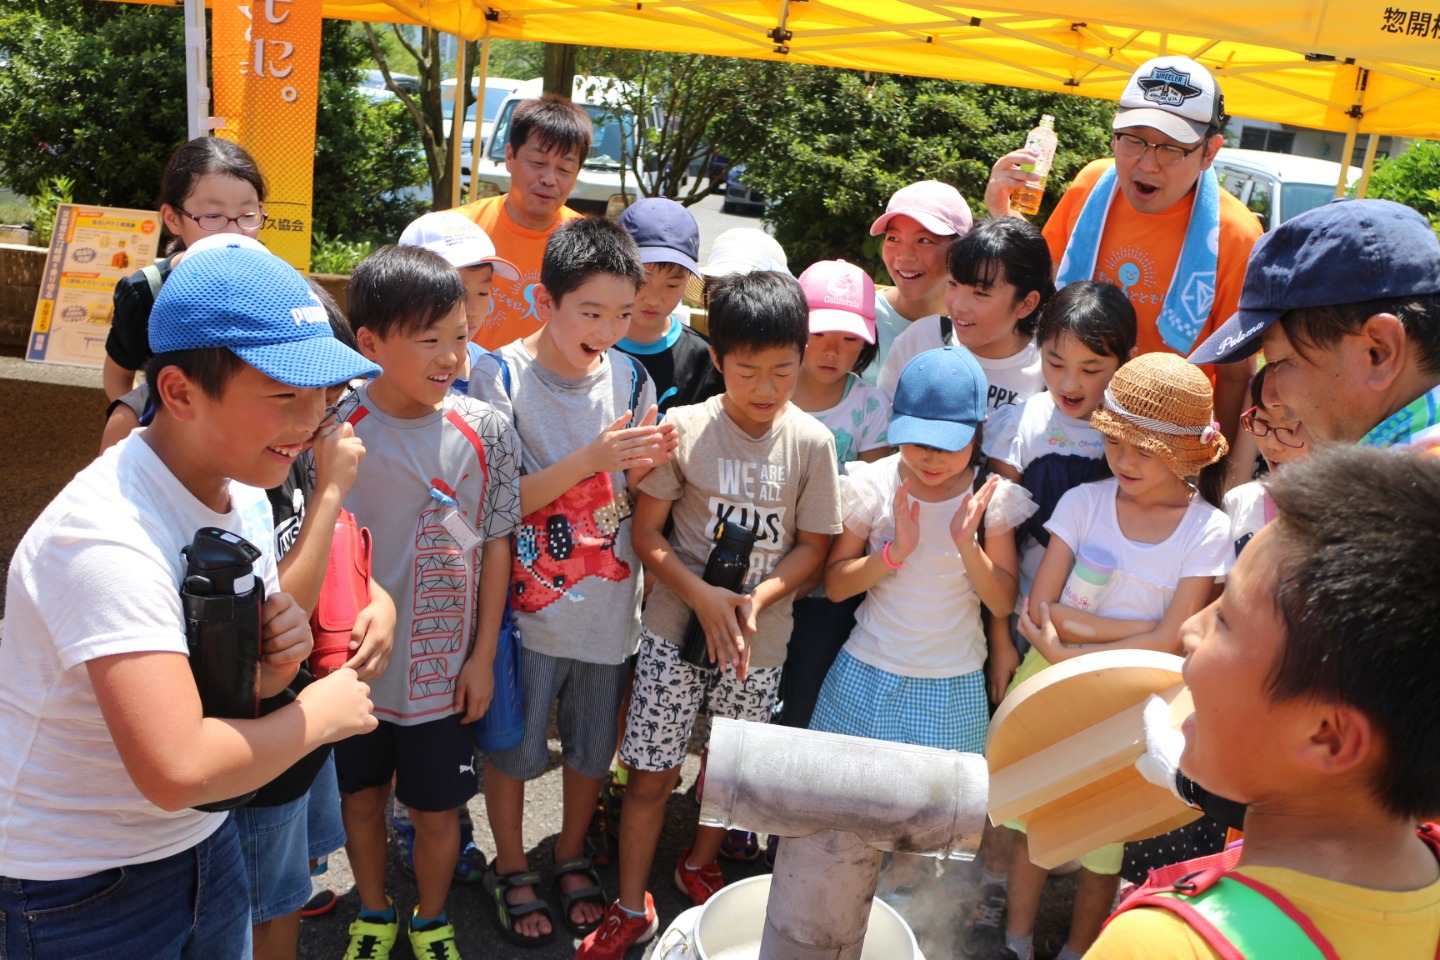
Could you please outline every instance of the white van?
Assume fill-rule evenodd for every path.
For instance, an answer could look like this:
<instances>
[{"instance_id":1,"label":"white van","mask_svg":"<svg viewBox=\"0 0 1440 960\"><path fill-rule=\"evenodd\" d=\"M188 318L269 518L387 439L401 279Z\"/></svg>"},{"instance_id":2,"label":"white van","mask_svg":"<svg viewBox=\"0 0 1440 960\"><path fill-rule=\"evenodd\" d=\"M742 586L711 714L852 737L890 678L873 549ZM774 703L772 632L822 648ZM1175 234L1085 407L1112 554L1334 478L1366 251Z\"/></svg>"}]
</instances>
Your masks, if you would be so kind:
<instances>
[{"instance_id":1,"label":"white van","mask_svg":"<svg viewBox=\"0 0 1440 960\"><path fill-rule=\"evenodd\" d=\"M1241 200L1255 214L1266 231L1307 210L1323 205L1333 199L1341 170L1339 163L1313 158L1248 149L1221 148L1213 166L1223 188ZM1346 184L1352 184L1360 177L1361 169L1351 165L1346 172Z\"/></svg>"},{"instance_id":2,"label":"white van","mask_svg":"<svg viewBox=\"0 0 1440 960\"><path fill-rule=\"evenodd\" d=\"M481 117L480 137L482 142L490 135L495 117L507 96L523 83L519 80L497 77L487 77ZM477 99L468 106L462 130L462 153L470 154L476 133L477 106L482 106L479 91L479 77L471 77L471 94ZM441 99L443 119L443 134L448 139L453 115L455 91L457 79L452 77L442 81Z\"/></svg>"},{"instance_id":3,"label":"white van","mask_svg":"<svg viewBox=\"0 0 1440 960\"><path fill-rule=\"evenodd\" d=\"M636 147L634 116L628 108L617 104L615 97L605 94L621 82L609 78L576 76L572 88L572 101L590 115L593 126L592 148L583 165L567 205L586 214L621 210L640 195L633 166ZM509 141L510 121L516 107L525 100L539 99L544 83L538 78L523 83L510 94L500 106L492 134L473 164L461 164L474 172L475 183L471 196L475 198L507 192L510 187L510 176L505 166L505 148Z\"/></svg>"}]
</instances>

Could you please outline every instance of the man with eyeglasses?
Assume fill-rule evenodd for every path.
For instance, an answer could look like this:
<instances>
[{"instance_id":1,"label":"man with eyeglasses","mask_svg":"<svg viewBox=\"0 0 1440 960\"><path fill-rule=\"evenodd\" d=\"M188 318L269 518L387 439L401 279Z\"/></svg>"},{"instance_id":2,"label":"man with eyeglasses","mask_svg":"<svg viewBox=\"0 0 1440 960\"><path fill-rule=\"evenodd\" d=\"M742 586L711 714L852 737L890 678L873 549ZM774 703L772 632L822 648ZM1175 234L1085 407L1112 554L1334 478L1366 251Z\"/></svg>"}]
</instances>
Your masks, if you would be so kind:
<instances>
[{"instance_id":1,"label":"man with eyeglasses","mask_svg":"<svg viewBox=\"0 0 1440 960\"><path fill-rule=\"evenodd\" d=\"M1251 248L1262 231L1254 215L1220 186L1210 167L1222 143L1223 97L1214 78L1204 66L1186 57L1166 55L1143 63L1129 78L1113 122L1113 159L1099 159L1082 168L1042 229L1055 260L1057 286L1083 279L1110 282L1121 288L1137 312L1139 352L1188 353L1235 311ZM992 216L1019 216L1009 202L1014 189L1040 179L1019 166L1037 158L1022 148L997 161L986 189L986 204ZM1251 365L1203 368L1215 387L1216 416L1228 438L1235 439Z\"/></svg>"},{"instance_id":2,"label":"man with eyeglasses","mask_svg":"<svg viewBox=\"0 0 1440 960\"><path fill-rule=\"evenodd\" d=\"M1281 405L1303 424L1309 437L1318 442L1408 447L1440 454L1440 242L1425 218L1409 207L1385 200L1337 200L1289 220L1255 244L1236 313L1189 356L1192 362L1244 368L1252 355L1263 348L1267 369L1262 398L1266 406Z\"/></svg>"}]
</instances>

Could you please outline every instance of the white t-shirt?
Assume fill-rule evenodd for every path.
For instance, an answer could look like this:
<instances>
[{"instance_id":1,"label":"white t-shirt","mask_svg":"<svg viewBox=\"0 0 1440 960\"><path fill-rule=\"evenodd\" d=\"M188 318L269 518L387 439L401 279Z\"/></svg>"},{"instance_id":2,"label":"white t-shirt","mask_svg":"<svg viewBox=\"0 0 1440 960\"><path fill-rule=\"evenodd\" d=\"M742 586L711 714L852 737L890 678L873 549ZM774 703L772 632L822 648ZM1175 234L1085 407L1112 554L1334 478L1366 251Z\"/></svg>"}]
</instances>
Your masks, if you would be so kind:
<instances>
[{"instance_id":1,"label":"white t-shirt","mask_svg":"<svg viewBox=\"0 0 1440 960\"><path fill-rule=\"evenodd\" d=\"M964 493L942 502L911 501L919 504L920 541L903 566L869 589L856 614L856 625L843 649L861 662L897 675L928 678L960 676L983 668L987 650L980 614L981 602L971 585L948 527L963 499ZM899 453L872 463L853 464L844 507L844 526L851 532L866 539L870 553L878 553L894 536L893 501L899 486Z\"/></svg>"},{"instance_id":2,"label":"white t-shirt","mask_svg":"<svg viewBox=\"0 0 1440 960\"><path fill-rule=\"evenodd\" d=\"M1222 501L1224 509L1231 521L1231 536L1237 557L1253 535L1269 523L1270 518L1266 516L1268 500L1265 484L1258 480L1239 485L1227 492Z\"/></svg>"},{"instance_id":3,"label":"white t-shirt","mask_svg":"<svg viewBox=\"0 0 1440 960\"><path fill-rule=\"evenodd\" d=\"M1038 346L1032 339L1024 348L1009 357L994 359L974 356L987 377L988 389L987 410L992 412L1008 404L1016 404L1046 390L1042 369L1042 358ZM907 363L923 352L954 344L953 336L948 342L941 338L941 320L939 315L918 320L896 338L884 360L877 385L892 402L900 375Z\"/></svg>"},{"instance_id":4,"label":"white t-shirt","mask_svg":"<svg viewBox=\"0 0 1440 960\"><path fill-rule=\"evenodd\" d=\"M1067 416L1055 406L1052 395L1046 390L1017 405L1002 408L987 419L985 429L985 453L1012 466L1023 474L1036 461L1050 454L1096 460L1105 458L1104 438L1088 421ZM1022 596L1028 596L1045 549L1035 538L1026 536L1020 546L1020 591Z\"/></svg>"},{"instance_id":5,"label":"white t-shirt","mask_svg":"<svg viewBox=\"0 0 1440 960\"><path fill-rule=\"evenodd\" d=\"M105 722L85 664L90 660L136 652L188 653L179 588L184 568L180 553L200 527L219 527L243 536L264 554L259 565L268 593L279 592L271 511L263 490L231 483L231 512L216 514L195 498L160 460L138 431L116 445L75 476L32 525L15 552L7 579L5 636L0 645L0 876L38 880L72 879L127 865L156 861L194 847L220 827L227 815L193 810L166 812L145 799L126 771Z\"/></svg>"},{"instance_id":6,"label":"white t-shirt","mask_svg":"<svg viewBox=\"0 0 1440 960\"><path fill-rule=\"evenodd\" d=\"M1100 544L1116 558L1116 568L1102 595L1097 613L1110 619L1161 620L1180 581L1188 577L1218 578L1227 575L1235 559L1228 516L1195 494L1173 534L1157 544L1140 543L1126 538L1120 530L1116 508L1118 482L1112 478L1075 487L1063 496L1045 527L1078 554L1085 544Z\"/></svg>"},{"instance_id":7,"label":"white t-shirt","mask_svg":"<svg viewBox=\"0 0 1440 960\"><path fill-rule=\"evenodd\" d=\"M846 464L859 460L862 453L890 447L886 437L890 416L889 400L877 389L852 372L848 377L843 397L834 407L810 413L829 429L834 438L838 462L842 472L846 472Z\"/></svg>"}]
</instances>

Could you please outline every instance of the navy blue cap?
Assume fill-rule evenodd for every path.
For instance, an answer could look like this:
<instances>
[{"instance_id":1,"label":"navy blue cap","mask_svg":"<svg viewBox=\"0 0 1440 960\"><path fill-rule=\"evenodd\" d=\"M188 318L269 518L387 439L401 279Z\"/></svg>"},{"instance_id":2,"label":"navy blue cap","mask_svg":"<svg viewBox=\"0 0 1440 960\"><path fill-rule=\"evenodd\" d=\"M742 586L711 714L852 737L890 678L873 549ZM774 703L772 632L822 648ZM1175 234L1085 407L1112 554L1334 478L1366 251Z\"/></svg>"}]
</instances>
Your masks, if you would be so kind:
<instances>
[{"instance_id":1,"label":"navy blue cap","mask_svg":"<svg viewBox=\"0 0 1440 960\"><path fill-rule=\"evenodd\" d=\"M1321 307L1440 292L1440 243L1428 222L1412 208L1392 201L1338 199L1294 217L1257 240L1250 256L1236 313L1187 357L1193 364L1228 363L1248 358L1260 349L1263 332L1283 314L1294 309Z\"/></svg>"},{"instance_id":2,"label":"navy blue cap","mask_svg":"<svg viewBox=\"0 0 1440 960\"><path fill-rule=\"evenodd\" d=\"M326 310L302 275L278 256L238 244L189 252L172 272L156 298L149 320L149 343L154 354L206 348L226 348L263 373L283 383L302 388L325 387L379 374L381 368L334 338Z\"/></svg>"},{"instance_id":3,"label":"navy blue cap","mask_svg":"<svg viewBox=\"0 0 1440 960\"><path fill-rule=\"evenodd\" d=\"M699 230L693 215L681 204L671 199L655 197L639 200L628 207L621 215L618 222L632 237L639 248L642 263L674 263L682 266L697 277L701 274L697 263L699 255Z\"/></svg>"},{"instance_id":4,"label":"navy blue cap","mask_svg":"<svg viewBox=\"0 0 1440 960\"><path fill-rule=\"evenodd\" d=\"M977 427L986 418L988 385L984 371L969 350L962 346L946 346L921 353L908 362L900 375L892 404L892 417L887 435L891 444L917 444L952 452L961 450L972 441Z\"/></svg>"}]
</instances>

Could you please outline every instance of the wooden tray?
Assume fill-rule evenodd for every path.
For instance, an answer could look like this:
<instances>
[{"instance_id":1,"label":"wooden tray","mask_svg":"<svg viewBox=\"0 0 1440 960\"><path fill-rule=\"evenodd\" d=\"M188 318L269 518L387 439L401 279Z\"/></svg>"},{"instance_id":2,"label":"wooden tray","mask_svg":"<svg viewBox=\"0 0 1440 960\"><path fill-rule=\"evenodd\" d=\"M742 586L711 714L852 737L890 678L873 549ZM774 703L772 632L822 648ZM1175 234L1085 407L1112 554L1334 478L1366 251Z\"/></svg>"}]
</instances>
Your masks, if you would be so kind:
<instances>
[{"instance_id":1,"label":"wooden tray","mask_svg":"<svg viewBox=\"0 0 1440 960\"><path fill-rule=\"evenodd\" d=\"M1183 804L1167 790L1146 782L1133 765L1144 752L1143 702L1155 693L1171 704L1171 722L1177 728L1192 711L1191 697L1181 681L1182 657L1150 651L1115 650L1087 654L1050 667L1020 684L1003 702L992 719L987 735L986 755L991 775L988 813L993 824L1016 820L1027 827L1031 861L1049 869L1110 843L1143 839L1161 834L1198 819L1200 812Z\"/></svg>"}]
</instances>

